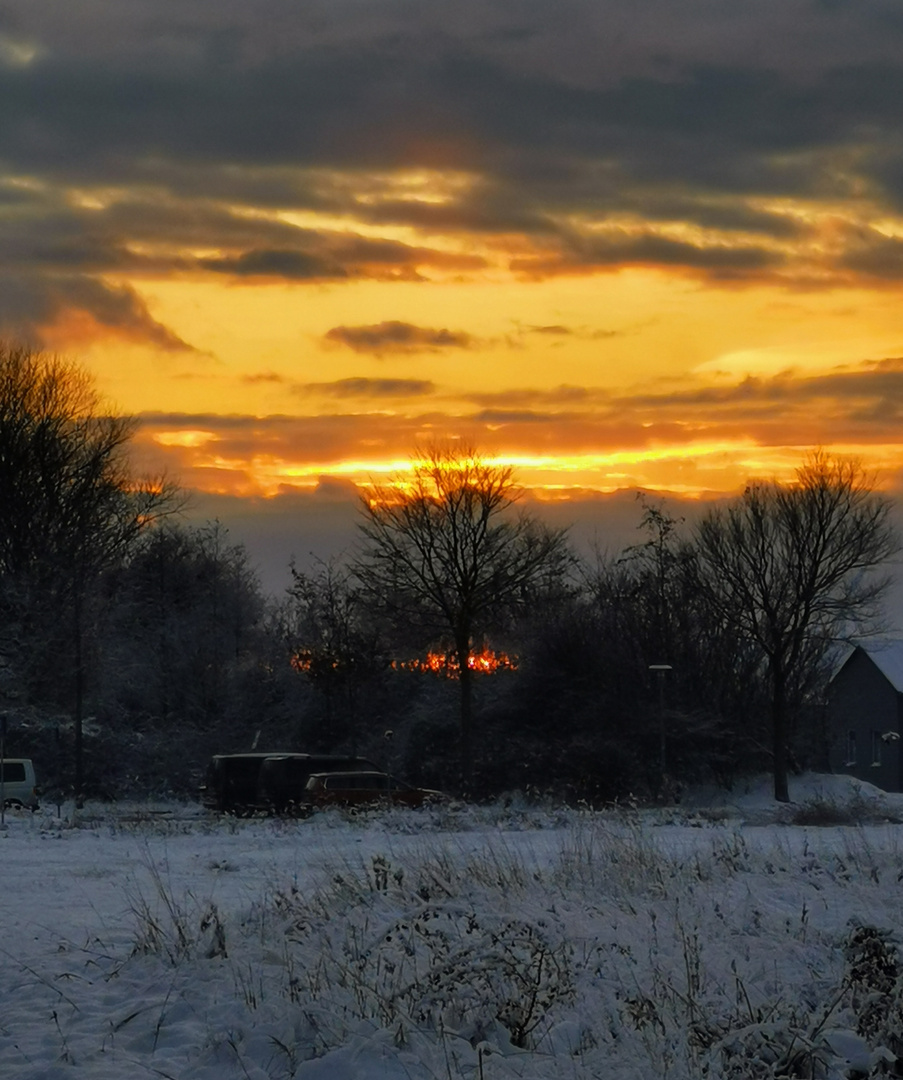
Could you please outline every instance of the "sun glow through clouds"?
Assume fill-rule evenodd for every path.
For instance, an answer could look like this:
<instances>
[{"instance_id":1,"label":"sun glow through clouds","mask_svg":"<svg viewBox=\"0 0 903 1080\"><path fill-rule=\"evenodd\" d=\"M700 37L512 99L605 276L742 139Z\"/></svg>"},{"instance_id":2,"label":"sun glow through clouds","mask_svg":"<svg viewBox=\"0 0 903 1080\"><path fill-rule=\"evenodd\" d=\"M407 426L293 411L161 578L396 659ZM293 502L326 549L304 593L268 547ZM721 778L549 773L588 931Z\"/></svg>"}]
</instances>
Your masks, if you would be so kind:
<instances>
[{"instance_id":1,"label":"sun glow through clouds","mask_svg":"<svg viewBox=\"0 0 903 1080\"><path fill-rule=\"evenodd\" d=\"M424 9L412 20L390 5L328 4L316 19L271 0L247 8L198 0L189 24L163 16L150 0L120 5L55 5L53 19L31 0L12 0L0 46L6 120L0 176L0 333L76 359L96 378L101 397L138 419L136 466L178 477L189 489L251 497L323 490L352 492L406 473L419 445L459 439L512 469L528 494L551 503L638 487L695 499L737 491L757 473L787 477L813 445L856 454L890 488L903 468L903 219L897 202L903 120L886 102L900 63L900 41L879 0L850 5L734 5L714 22L687 0L656 6L656 19L623 20L616 5L567 5L552 20L540 5Z\"/></svg>"}]
</instances>

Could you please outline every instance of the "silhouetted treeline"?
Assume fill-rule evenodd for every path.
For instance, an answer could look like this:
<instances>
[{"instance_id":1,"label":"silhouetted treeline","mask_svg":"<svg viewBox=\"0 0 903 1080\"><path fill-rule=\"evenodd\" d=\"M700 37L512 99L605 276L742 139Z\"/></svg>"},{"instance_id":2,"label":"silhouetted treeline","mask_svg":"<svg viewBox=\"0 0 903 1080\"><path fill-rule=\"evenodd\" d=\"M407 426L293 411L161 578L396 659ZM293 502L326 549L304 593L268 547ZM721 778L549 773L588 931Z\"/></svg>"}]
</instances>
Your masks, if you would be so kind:
<instances>
[{"instance_id":1,"label":"silhouetted treeline","mask_svg":"<svg viewBox=\"0 0 903 1080\"><path fill-rule=\"evenodd\" d=\"M125 559L100 573L84 619L85 790L96 795L193 794L210 753L260 749L362 753L412 782L453 791L458 783L458 695L454 666L431 669L424 661L455 651L448 640L425 638L423 628L387 619L385 609L372 607L349 566L331 562L308 574L292 569L292 585L280 599L263 597L247 551L217 522L195 529L166 520L146 532ZM473 672L475 739L472 795L486 797L517 790L597 803L617 798L671 796L682 783L710 780L725 782L750 769L769 767L767 692L760 656L705 605L693 548L663 506L646 502L638 508L639 544L614 556L572 563L528 605L512 609L475 648L517 660L490 673ZM64 624L51 631L42 623L33 629L32 661L19 673L9 653L2 673L10 730L6 753L33 756L46 785L66 792L72 785L71 665ZM800 764L817 762L821 747L811 682L793 687L793 756ZM649 669L656 664L671 665L662 675ZM810 674L815 680L819 658L814 656Z\"/></svg>"}]
</instances>

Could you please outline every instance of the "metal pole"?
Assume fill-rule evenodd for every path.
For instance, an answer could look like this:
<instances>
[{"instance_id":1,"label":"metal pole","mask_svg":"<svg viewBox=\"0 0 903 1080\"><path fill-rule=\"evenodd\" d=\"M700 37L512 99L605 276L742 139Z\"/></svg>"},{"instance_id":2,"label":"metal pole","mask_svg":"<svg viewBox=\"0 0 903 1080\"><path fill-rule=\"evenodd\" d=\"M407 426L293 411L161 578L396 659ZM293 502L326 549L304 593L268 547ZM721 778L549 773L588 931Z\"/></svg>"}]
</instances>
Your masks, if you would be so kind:
<instances>
[{"instance_id":1,"label":"metal pole","mask_svg":"<svg viewBox=\"0 0 903 1080\"><path fill-rule=\"evenodd\" d=\"M0 717L0 828L5 828L5 742L7 731L7 718L5 714Z\"/></svg>"}]
</instances>

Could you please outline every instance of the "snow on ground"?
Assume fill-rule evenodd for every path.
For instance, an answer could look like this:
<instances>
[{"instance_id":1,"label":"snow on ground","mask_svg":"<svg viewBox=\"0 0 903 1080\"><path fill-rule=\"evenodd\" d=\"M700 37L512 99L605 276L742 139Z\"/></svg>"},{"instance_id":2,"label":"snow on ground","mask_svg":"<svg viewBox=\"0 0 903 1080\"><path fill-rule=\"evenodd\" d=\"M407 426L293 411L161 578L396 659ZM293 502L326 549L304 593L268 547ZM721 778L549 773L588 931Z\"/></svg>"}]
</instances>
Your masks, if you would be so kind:
<instances>
[{"instance_id":1,"label":"snow on ground","mask_svg":"<svg viewBox=\"0 0 903 1080\"><path fill-rule=\"evenodd\" d=\"M347 814L331 811L301 821L220 819L191 806L116 806L9 813L0 840L5 882L0 907L4 979L0 980L0 1076L14 1080L421 1080L556 1080L810 1076L833 1079L886 1074L903 1048L902 946L903 799L842 777L803 777L791 781L792 808L776 806L764 779L726 792L687 791L679 809L588 811L509 805Z\"/></svg>"}]
</instances>

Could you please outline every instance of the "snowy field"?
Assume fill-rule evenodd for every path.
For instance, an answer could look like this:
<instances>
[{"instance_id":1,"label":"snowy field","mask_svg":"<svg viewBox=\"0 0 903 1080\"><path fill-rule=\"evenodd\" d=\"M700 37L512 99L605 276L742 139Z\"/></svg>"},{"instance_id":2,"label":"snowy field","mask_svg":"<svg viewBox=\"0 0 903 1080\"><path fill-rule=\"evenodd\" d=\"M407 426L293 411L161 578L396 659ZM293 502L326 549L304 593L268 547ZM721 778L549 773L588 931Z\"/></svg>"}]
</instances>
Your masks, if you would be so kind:
<instances>
[{"instance_id":1,"label":"snowy field","mask_svg":"<svg viewBox=\"0 0 903 1080\"><path fill-rule=\"evenodd\" d=\"M771 803L766 783L730 794L698 792L677 810L586 812L517 806L316 815L304 821L218 819L193 806L90 806L73 819L71 808L9 814L0 835L3 978L0 982L0 1076L7 1080L434 1080L548 1080L894 1076L903 1047L903 955L903 800L839 778L809 777L791 782L792 808Z\"/></svg>"}]
</instances>

